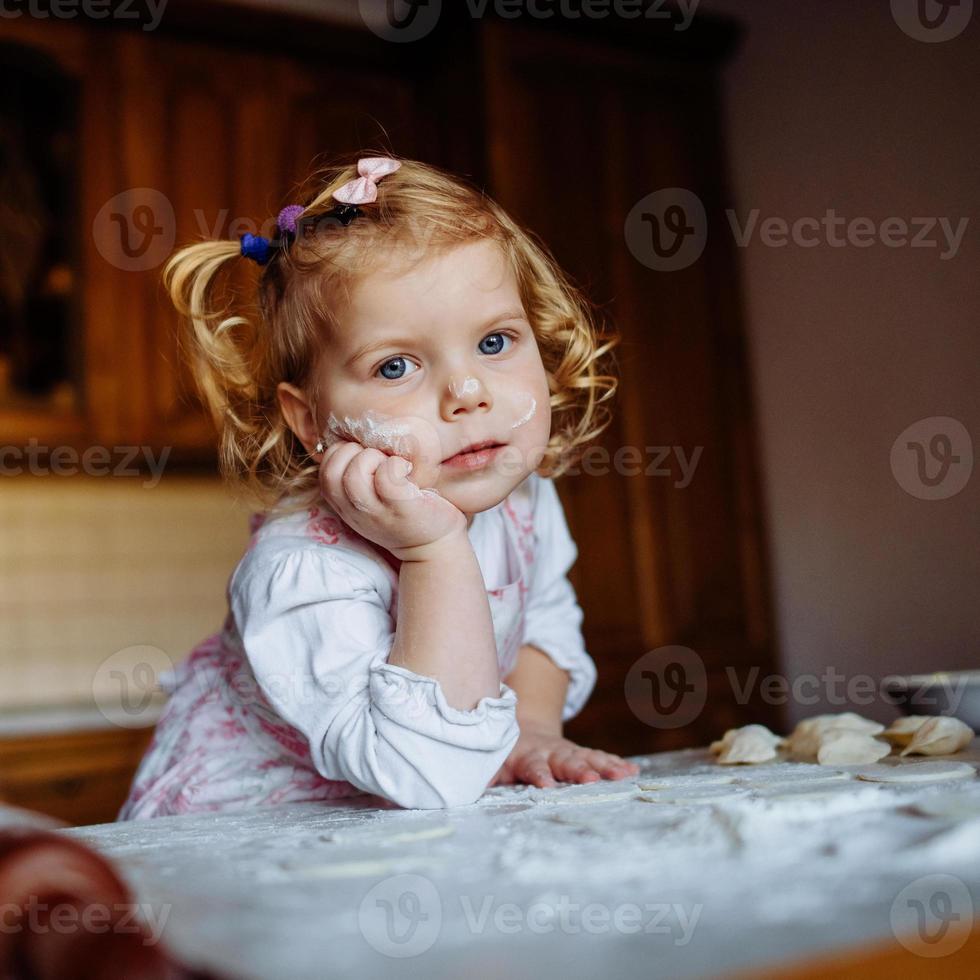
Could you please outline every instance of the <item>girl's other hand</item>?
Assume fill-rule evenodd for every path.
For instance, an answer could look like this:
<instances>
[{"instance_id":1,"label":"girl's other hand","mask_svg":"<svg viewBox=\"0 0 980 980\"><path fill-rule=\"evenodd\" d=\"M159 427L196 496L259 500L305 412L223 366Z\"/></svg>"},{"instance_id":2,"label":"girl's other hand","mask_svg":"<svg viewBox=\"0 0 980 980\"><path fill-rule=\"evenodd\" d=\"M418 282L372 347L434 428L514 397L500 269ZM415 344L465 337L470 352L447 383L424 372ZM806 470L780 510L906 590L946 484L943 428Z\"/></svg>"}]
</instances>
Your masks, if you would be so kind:
<instances>
[{"instance_id":1,"label":"girl's other hand","mask_svg":"<svg viewBox=\"0 0 980 980\"><path fill-rule=\"evenodd\" d=\"M431 489L421 489L408 478L413 464L402 456L388 455L377 449L364 447L359 443L341 440L328 447L323 456L319 474L321 491L325 499L343 521L364 537L387 550L402 561L423 560L437 553L442 544L461 532L465 535L467 524L465 515L450 502Z\"/></svg>"},{"instance_id":2,"label":"girl's other hand","mask_svg":"<svg viewBox=\"0 0 980 980\"><path fill-rule=\"evenodd\" d=\"M547 729L528 728L522 723L519 739L511 753L489 785L516 783L520 782L542 787L552 787L559 781L578 783L589 783L603 779L618 780L638 773L640 768L636 763L630 762L617 755L580 746Z\"/></svg>"}]
</instances>

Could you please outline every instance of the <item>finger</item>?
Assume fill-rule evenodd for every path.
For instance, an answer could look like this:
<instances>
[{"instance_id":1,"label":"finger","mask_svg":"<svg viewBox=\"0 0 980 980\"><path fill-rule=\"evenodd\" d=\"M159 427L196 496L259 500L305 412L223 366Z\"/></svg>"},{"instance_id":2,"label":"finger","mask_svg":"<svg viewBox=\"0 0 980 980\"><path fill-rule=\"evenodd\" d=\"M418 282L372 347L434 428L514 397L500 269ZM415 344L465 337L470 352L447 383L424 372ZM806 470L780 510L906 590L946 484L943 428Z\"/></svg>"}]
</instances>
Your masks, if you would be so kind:
<instances>
[{"instance_id":1,"label":"finger","mask_svg":"<svg viewBox=\"0 0 980 980\"><path fill-rule=\"evenodd\" d=\"M332 504L337 508L346 509L346 498L343 491L342 478L350 462L362 449L358 443L342 442L336 444L330 448L321 465L321 485Z\"/></svg>"},{"instance_id":2,"label":"finger","mask_svg":"<svg viewBox=\"0 0 980 980\"><path fill-rule=\"evenodd\" d=\"M597 750L593 750L586 757L591 766L605 778L610 779L619 779L631 774L632 770L624 760L617 756Z\"/></svg>"},{"instance_id":3,"label":"finger","mask_svg":"<svg viewBox=\"0 0 980 980\"><path fill-rule=\"evenodd\" d=\"M535 754L524 761L519 770L519 777L525 782L540 787L550 787L557 784L547 760L543 755Z\"/></svg>"},{"instance_id":4,"label":"finger","mask_svg":"<svg viewBox=\"0 0 980 980\"><path fill-rule=\"evenodd\" d=\"M593 782L603 778L588 761L580 755L577 754L554 762L551 766L558 776L566 781L579 782Z\"/></svg>"},{"instance_id":5,"label":"finger","mask_svg":"<svg viewBox=\"0 0 980 980\"><path fill-rule=\"evenodd\" d=\"M400 456L390 456L378 467L375 473L375 491L382 502L395 502L416 499L422 494L419 488L408 479L413 467L412 463Z\"/></svg>"},{"instance_id":6,"label":"finger","mask_svg":"<svg viewBox=\"0 0 980 980\"><path fill-rule=\"evenodd\" d=\"M377 509L380 505L374 486L374 473L387 457L378 449L363 449L347 466L341 481L345 494L354 508L360 511L369 511Z\"/></svg>"}]
</instances>

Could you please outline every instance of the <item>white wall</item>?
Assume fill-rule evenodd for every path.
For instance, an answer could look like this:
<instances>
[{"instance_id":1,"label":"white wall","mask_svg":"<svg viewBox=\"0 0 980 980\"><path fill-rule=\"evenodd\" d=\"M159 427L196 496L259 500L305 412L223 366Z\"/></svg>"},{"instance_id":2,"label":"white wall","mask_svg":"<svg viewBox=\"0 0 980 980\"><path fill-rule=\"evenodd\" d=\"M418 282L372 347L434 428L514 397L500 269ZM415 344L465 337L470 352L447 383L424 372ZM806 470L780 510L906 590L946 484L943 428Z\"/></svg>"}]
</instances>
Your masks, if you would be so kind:
<instances>
[{"instance_id":1,"label":"white wall","mask_svg":"<svg viewBox=\"0 0 980 980\"><path fill-rule=\"evenodd\" d=\"M749 246L740 252L758 417L783 668L790 679L832 666L849 675L980 667L980 473L974 472L965 489L949 499L926 501L902 491L890 468L891 445L908 425L924 417L952 416L980 442L980 61L980 8L961 37L934 45L911 39L893 21L888 1L855 3L851 0L704 0L700 9L734 14L748 25L748 39L725 75L734 204L741 219L753 208L791 221L800 216L822 217L829 207L850 218L969 217L965 238L957 256L941 262L936 248L845 247ZM790 705L792 717L814 713L813 705ZM883 706L868 712L887 719L894 712Z\"/></svg>"}]
</instances>

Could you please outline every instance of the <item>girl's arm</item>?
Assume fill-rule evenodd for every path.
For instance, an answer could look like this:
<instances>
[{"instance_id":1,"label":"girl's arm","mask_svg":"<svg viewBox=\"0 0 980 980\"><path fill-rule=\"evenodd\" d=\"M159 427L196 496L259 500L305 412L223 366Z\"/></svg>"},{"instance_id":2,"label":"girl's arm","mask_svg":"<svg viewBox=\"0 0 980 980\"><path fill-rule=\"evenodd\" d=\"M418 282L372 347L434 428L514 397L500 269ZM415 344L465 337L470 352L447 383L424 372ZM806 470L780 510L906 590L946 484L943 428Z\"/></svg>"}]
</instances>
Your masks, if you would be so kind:
<instances>
[{"instance_id":1,"label":"girl's arm","mask_svg":"<svg viewBox=\"0 0 980 980\"><path fill-rule=\"evenodd\" d=\"M549 656L534 646L524 645L519 649L516 666L504 680L518 695L517 718L522 731L532 728L553 733L560 736L562 732L562 714L569 682L569 673L557 666Z\"/></svg>"},{"instance_id":2,"label":"girl's arm","mask_svg":"<svg viewBox=\"0 0 980 980\"><path fill-rule=\"evenodd\" d=\"M461 530L441 540L412 560L403 560L400 568L397 630L388 662L439 681L449 705L464 710L473 709L484 696L499 697L501 689L493 624L482 573L466 531Z\"/></svg>"}]
</instances>

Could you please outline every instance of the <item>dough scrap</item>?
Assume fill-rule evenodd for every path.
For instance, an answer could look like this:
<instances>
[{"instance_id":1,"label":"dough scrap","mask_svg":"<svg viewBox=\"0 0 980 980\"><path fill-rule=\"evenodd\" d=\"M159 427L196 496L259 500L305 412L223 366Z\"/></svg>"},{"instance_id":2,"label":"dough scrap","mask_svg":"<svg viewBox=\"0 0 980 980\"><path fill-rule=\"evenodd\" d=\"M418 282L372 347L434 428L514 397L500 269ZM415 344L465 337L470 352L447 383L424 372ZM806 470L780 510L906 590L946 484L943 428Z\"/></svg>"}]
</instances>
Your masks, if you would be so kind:
<instances>
[{"instance_id":1,"label":"dough scrap","mask_svg":"<svg viewBox=\"0 0 980 980\"><path fill-rule=\"evenodd\" d=\"M977 774L975 767L967 763L959 762L915 762L915 763L871 765L854 773L858 779L875 782L910 783L975 778Z\"/></svg>"},{"instance_id":2,"label":"dough scrap","mask_svg":"<svg viewBox=\"0 0 980 980\"><path fill-rule=\"evenodd\" d=\"M837 714L825 714L802 720L796 727L785 743L786 750L792 758L808 761L817 760L823 739L832 731L847 731L864 735L869 737L881 733L885 726L860 716L851 711ZM869 754L871 750L867 749L865 754Z\"/></svg>"},{"instance_id":3,"label":"dough scrap","mask_svg":"<svg viewBox=\"0 0 980 980\"><path fill-rule=\"evenodd\" d=\"M956 718L944 716L937 716L927 720L917 729L911 740L901 753L902 756L913 755L947 755L956 753L970 744L974 737L974 730Z\"/></svg>"},{"instance_id":4,"label":"dough scrap","mask_svg":"<svg viewBox=\"0 0 980 980\"><path fill-rule=\"evenodd\" d=\"M783 740L764 726L756 724L728 730L720 740L712 743L708 750L717 755L717 762L722 765L741 764L756 764L771 761L777 757L777 747Z\"/></svg>"}]
</instances>

